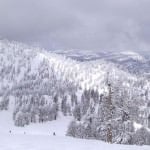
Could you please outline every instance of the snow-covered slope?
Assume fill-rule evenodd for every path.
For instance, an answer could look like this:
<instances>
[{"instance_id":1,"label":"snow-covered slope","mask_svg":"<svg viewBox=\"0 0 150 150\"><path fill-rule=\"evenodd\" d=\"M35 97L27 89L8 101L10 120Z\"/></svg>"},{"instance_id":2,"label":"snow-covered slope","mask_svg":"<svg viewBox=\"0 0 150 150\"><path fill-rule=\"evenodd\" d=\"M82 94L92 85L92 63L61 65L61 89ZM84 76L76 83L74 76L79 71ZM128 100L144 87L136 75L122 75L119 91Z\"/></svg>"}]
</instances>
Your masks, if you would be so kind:
<instances>
[{"instance_id":1,"label":"snow-covered slope","mask_svg":"<svg viewBox=\"0 0 150 150\"><path fill-rule=\"evenodd\" d=\"M35 150L92 150L111 150L109 149L116 150L149 150L149 146L130 146L124 145L108 144L100 141L92 140L76 139L68 137L64 137L47 135L33 135L29 133L25 134L27 135L21 134L0 134L0 149L5 150L28 150L26 149Z\"/></svg>"},{"instance_id":2,"label":"snow-covered slope","mask_svg":"<svg viewBox=\"0 0 150 150\"><path fill-rule=\"evenodd\" d=\"M105 60L106 56L101 59L90 61L84 61L84 62L73 60L64 56L60 55L50 52L36 48L30 47L20 43L14 42L4 41L0 41L0 99L6 95L15 95L19 93L25 94L36 93L40 93L52 96L59 92L59 94L66 93L74 93L80 89L82 90L91 88L97 90L101 93L107 92L106 86L106 82L110 82L121 85L127 88L143 91L149 87L149 81L144 78L138 77L132 74L132 76L129 72L119 68L117 65L107 60L109 60L113 56L108 56L109 59ZM135 59L146 61L141 57L133 53L121 53L127 58L131 57ZM122 56L118 54L119 58ZM117 57L116 53L114 58Z\"/></svg>"},{"instance_id":3,"label":"snow-covered slope","mask_svg":"<svg viewBox=\"0 0 150 150\"><path fill-rule=\"evenodd\" d=\"M0 91L6 91L7 88L11 89L14 85L18 86L30 80L34 81L38 80L42 80L42 82L46 82L50 78L55 75L56 80L64 83L65 82L73 83L75 86L79 86L83 88L94 88L100 90L104 90L104 85L107 77L108 71L110 77L114 80L118 80L119 77L121 81L122 80L127 81L128 79L136 81L138 79L132 75L117 68L115 64L108 62L104 60L99 60L88 62L81 62L73 60L64 56L58 55L54 53L49 53L43 50L36 48L31 48L26 46L22 44L12 42L4 41L0 41L0 74L1 72L0 80L1 84L0 85Z\"/></svg>"},{"instance_id":4,"label":"snow-covered slope","mask_svg":"<svg viewBox=\"0 0 150 150\"><path fill-rule=\"evenodd\" d=\"M24 128L20 127L20 128L16 127L12 124L11 117L11 111L4 111L0 113L0 121L1 119L0 128L0 149L3 150L55 150L105 150L111 150L109 149L116 150L149 150L149 146L133 146L110 144L95 140L91 140L77 139L65 136L65 132L67 129L67 127L71 118L61 118L56 121L40 124L33 124L29 126L24 127ZM53 136L53 132L55 132L57 136ZM11 129L11 134L10 132Z\"/></svg>"},{"instance_id":5,"label":"snow-covered slope","mask_svg":"<svg viewBox=\"0 0 150 150\"><path fill-rule=\"evenodd\" d=\"M20 43L5 41L0 41L0 110L8 110L0 113L0 119L3 120L0 127L0 131L5 137L9 130L18 134L17 138L21 136L25 136L23 132L28 133L33 136L37 135L48 136L57 130L57 135L60 136L65 135L67 126L70 122L70 118L73 118L75 108L82 109L79 107L86 106L86 111L81 116L80 121L84 123L84 118L88 117L91 110L93 110L93 119L98 113L98 109L100 108L101 96L107 99L109 91L108 88L110 82L114 91L113 95L114 103L121 100L129 102L132 104L136 103L136 111L140 107L144 108L144 113L147 112L142 119L146 116L146 120L148 116L147 105L149 98L149 91L150 83L148 79L139 75L132 74L127 70L118 65L118 62L127 62L131 60L134 62L140 62L145 63L146 59L135 53L122 53L113 55L115 61L117 57L117 62L113 61L112 54L110 58L105 52L101 60L98 53L93 57L94 54L87 54L85 57L92 61L79 61L72 59L71 54L68 58L68 54L63 55L57 52L48 52L42 49L30 47ZM132 114L130 118L141 123L139 116ZM26 127L24 129L15 127L13 124ZM77 58L80 58L80 54L76 54ZM63 124L61 128L57 129L61 124ZM3 126L7 126L7 128L3 130ZM8 106L11 107L10 112ZM100 59L93 59L96 57ZM4 120L7 120L8 124ZM30 124L30 126L25 126Z\"/></svg>"}]
</instances>

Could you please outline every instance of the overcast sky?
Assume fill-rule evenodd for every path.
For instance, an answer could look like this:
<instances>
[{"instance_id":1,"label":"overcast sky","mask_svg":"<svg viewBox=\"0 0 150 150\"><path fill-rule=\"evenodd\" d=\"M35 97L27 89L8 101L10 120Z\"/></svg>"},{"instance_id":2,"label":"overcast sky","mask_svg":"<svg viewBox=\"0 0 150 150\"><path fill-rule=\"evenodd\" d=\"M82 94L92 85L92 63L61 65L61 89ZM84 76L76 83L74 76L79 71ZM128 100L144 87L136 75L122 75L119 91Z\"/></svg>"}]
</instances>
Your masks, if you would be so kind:
<instances>
[{"instance_id":1,"label":"overcast sky","mask_svg":"<svg viewBox=\"0 0 150 150\"><path fill-rule=\"evenodd\" d=\"M7 39L19 41L32 44L37 44L48 49L80 49L101 50L150 50L150 0L0 0L0 36Z\"/></svg>"}]
</instances>

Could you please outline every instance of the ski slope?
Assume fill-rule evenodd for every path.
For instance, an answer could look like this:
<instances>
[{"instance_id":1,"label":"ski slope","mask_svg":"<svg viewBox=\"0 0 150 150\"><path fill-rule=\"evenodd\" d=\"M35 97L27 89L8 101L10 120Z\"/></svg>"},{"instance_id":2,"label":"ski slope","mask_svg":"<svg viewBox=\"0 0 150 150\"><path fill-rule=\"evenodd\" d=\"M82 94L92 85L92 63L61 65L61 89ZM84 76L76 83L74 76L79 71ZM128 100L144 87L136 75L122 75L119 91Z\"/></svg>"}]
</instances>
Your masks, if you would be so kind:
<instances>
[{"instance_id":1,"label":"ski slope","mask_svg":"<svg viewBox=\"0 0 150 150\"><path fill-rule=\"evenodd\" d=\"M57 121L53 121L41 124L32 124L28 126L22 127L14 127L11 114L11 110L7 111L4 111L0 112L0 121L1 119L0 126L0 150L111 150L149 150L150 148L149 146L131 146L123 145L109 144L96 140L92 140L78 139L70 137L66 137L65 135L67 128L68 125L72 118L70 117L63 117L61 116ZM57 136L53 136L53 132L55 132ZM11 133L9 132L11 129Z\"/></svg>"},{"instance_id":2,"label":"ski slope","mask_svg":"<svg viewBox=\"0 0 150 150\"><path fill-rule=\"evenodd\" d=\"M139 147L135 146L118 145L112 144L107 144L99 141L91 140L75 139L67 137L66 138L57 136L39 135L20 135L14 134L10 135L6 134L5 135L1 135L0 140L1 140L0 145L0 149L3 150L111 150L149 150L150 147L146 146Z\"/></svg>"}]
</instances>

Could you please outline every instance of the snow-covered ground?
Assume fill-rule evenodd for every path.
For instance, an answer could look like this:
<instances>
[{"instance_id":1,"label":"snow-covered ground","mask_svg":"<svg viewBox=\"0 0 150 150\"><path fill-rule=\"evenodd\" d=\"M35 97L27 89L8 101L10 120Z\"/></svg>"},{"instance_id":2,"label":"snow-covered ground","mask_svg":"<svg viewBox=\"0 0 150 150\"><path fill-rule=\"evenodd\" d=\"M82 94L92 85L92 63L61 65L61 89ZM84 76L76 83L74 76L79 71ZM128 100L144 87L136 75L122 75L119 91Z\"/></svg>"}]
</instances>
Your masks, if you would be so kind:
<instances>
[{"instance_id":1,"label":"snow-covered ground","mask_svg":"<svg viewBox=\"0 0 150 150\"><path fill-rule=\"evenodd\" d=\"M117 145L111 144L107 144L99 141L91 140L74 139L69 137L54 136L46 135L21 135L15 134L7 135L9 134L5 134L0 136L0 149L3 150L111 150L149 150L150 148L150 147L146 146L139 147L135 146Z\"/></svg>"},{"instance_id":2,"label":"snow-covered ground","mask_svg":"<svg viewBox=\"0 0 150 150\"><path fill-rule=\"evenodd\" d=\"M22 127L15 127L13 124L11 113L10 111L4 111L0 112L0 121L1 119L0 126L0 150L111 150L149 150L150 148L149 146L131 146L123 145L109 144L99 141L95 140L75 139L77 138L66 137L65 134L68 125L71 120L71 117L63 117L61 116L57 121L53 121L41 124L32 124L28 126ZM53 132L55 132L57 136L53 136ZM11 130L11 133L8 132Z\"/></svg>"}]
</instances>

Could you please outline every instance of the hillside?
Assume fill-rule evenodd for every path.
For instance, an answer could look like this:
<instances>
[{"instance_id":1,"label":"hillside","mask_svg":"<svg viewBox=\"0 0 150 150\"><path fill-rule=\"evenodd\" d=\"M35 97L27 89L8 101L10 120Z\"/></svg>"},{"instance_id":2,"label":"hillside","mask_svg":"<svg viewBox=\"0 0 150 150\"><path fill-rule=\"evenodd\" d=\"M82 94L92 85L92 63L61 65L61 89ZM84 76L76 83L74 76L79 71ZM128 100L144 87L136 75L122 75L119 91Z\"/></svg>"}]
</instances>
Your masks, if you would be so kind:
<instances>
[{"instance_id":1,"label":"hillside","mask_svg":"<svg viewBox=\"0 0 150 150\"><path fill-rule=\"evenodd\" d=\"M111 122L113 137L112 136L113 143L128 144L149 144L148 140L138 142L135 137L142 132L146 134L145 138L149 137L148 129L150 126L149 116L150 98L149 91L150 83L147 77L131 73L126 67L123 69L120 62L120 66L116 63L105 57L87 61L79 61L72 59L72 57L56 52L49 52L39 48L32 47L16 42L10 42L5 40L0 42L0 111L9 111L9 107L11 106L11 122L16 126L26 127L27 125L43 123L51 121L56 121L63 118L64 122L67 117L72 118L69 122L68 130L67 128L65 133L69 136L88 139L96 139L104 141L107 141L106 131ZM127 54L119 54L118 58L122 63L125 57L128 61L131 59L137 62L138 60L145 64L146 60L141 56L131 52ZM134 123L138 123L142 125L144 129L137 132L134 126Z\"/></svg>"}]
</instances>

